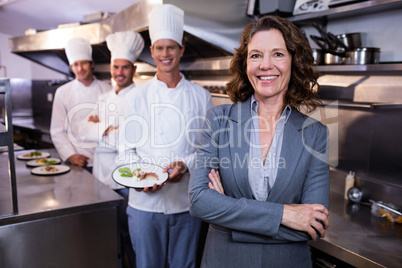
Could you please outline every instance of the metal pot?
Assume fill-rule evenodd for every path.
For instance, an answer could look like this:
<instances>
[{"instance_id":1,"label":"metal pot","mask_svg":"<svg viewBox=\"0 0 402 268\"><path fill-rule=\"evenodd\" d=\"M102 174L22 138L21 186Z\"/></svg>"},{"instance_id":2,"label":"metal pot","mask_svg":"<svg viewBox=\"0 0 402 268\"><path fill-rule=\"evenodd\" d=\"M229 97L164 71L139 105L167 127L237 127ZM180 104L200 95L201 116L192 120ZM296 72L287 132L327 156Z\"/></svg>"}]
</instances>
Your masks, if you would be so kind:
<instances>
[{"instance_id":1,"label":"metal pot","mask_svg":"<svg viewBox=\"0 0 402 268\"><path fill-rule=\"evenodd\" d=\"M352 51L350 51L346 52L347 55L345 63L351 65L357 65L374 64L378 64L379 62L380 52L380 48L370 47L364 47L362 48L357 48Z\"/></svg>"},{"instance_id":2,"label":"metal pot","mask_svg":"<svg viewBox=\"0 0 402 268\"><path fill-rule=\"evenodd\" d=\"M325 53L324 58L325 64L328 65L339 65L344 64L345 60L345 58L335 54L331 53Z\"/></svg>"},{"instance_id":3,"label":"metal pot","mask_svg":"<svg viewBox=\"0 0 402 268\"><path fill-rule=\"evenodd\" d=\"M314 48L313 47L312 52L314 60L314 65L320 65L324 64L324 54L323 50Z\"/></svg>"},{"instance_id":4,"label":"metal pot","mask_svg":"<svg viewBox=\"0 0 402 268\"><path fill-rule=\"evenodd\" d=\"M353 50L362 46L361 35L361 33L357 32L355 33L350 33L340 34L336 36L348 49L349 50Z\"/></svg>"}]
</instances>

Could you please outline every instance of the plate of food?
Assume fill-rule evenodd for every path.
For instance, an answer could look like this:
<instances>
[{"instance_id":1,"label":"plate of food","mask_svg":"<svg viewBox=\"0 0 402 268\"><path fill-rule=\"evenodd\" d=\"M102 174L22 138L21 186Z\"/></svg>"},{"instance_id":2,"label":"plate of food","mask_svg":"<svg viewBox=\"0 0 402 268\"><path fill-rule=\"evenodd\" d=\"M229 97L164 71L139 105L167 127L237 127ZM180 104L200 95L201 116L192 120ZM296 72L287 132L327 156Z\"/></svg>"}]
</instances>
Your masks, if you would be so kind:
<instances>
[{"instance_id":1,"label":"plate of food","mask_svg":"<svg viewBox=\"0 0 402 268\"><path fill-rule=\"evenodd\" d=\"M70 171L70 167L66 165L44 165L46 166L41 166L33 168L31 171L32 174L37 175L43 176L46 175L57 175L66 173Z\"/></svg>"},{"instance_id":2,"label":"plate of food","mask_svg":"<svg viewBox=\"0 0 402 268\"><path fill-rule=\"evenodd\" d=\"M24 153L17 156L17 159L22 160L31 160L35 159L46 158L50 156L50 153L46 152L32 151L33 152Z\"/></svg>"},{"instance_id":3,"label":"plate of food","mask_svg":"<svg viewBox=\"0 0 402 268\"><path fill-rule=\"evenodd\" d=\"M35 167L49 165L56 165L61 163L61 159L57 158L41 158L39 159L31 160L26 163L27 166L31 167Z\"/></svg>"},{"instance_id":4,"label":"plate of food","mask_svg":"<svg viewBox=\"0 0 402 268\"><path fill-rule=\"evenodd\" d=\"M155 183L158 184L164 183L168 178L168 173L162 173L163 168L159 166L149 163L141 162L132 163L120 166L113 171L112 176L113 180L119 184L128 187L133 188L137 188L152 187Z\"/></svg>"}]
</instances>

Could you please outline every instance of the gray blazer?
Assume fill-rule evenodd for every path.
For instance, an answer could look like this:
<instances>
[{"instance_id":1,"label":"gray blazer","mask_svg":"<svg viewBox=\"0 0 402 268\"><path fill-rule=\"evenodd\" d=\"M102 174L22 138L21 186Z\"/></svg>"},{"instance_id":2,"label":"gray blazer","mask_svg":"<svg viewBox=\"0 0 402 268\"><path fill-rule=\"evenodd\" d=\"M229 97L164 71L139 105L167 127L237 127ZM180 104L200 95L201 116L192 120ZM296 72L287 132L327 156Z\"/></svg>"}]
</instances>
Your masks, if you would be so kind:
<instances>
[{"instance_id":1,"label":"gray blazer","mask_svg":"<svg viewBox=\"0 0 402 268\"><path fill-rule=\"evenodd\" d=\"M323 124L293 109L285 127L281 155L282 163L279 167L276 180L265 203L254 199L248 180L249 133L251 114L250 99L241 103L217 106L209 111L197 153L196 166L191 175L189 194L190 198L190 212L193 216L201 219L211 224L229 229L232 241L237 242L272 244L282 243L305 242L311 238L307 233L290 229L280 225L283 212L283 204L317 203L322 204L328 208L329 202L328 129ZM225 194L221 194L208 188L208 174L212 168L219 170Z\"/></svg>"}]
</instances>

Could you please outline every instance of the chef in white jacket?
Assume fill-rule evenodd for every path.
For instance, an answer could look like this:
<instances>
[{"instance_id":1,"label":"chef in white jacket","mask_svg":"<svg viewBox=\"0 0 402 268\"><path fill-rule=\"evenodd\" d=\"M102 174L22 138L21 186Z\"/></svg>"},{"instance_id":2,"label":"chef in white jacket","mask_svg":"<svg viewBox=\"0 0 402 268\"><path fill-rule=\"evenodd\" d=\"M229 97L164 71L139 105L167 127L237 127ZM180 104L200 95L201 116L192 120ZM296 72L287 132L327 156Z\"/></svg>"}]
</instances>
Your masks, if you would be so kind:
<instances>
[{"instance_id":1,"label":"chef in white jacket","mask_svg":"<svg viewBox=\"0 0 402 268\"><path fill-rule=\"evenodd\" d=\"M184 18L184 11L172 5L156 5L149 15L149 32L152 45L150 49L157 69L156 75L150 80L140 85L134 90L127 94L125 106L125 124L120 126L119 153L119 161L132 162L136 158L163 167L163 172L169 172L169 178L166 185L154 183L154 187L145 187L142 192L130 188L129 203L127 210L131 240L135 251L137 268L144 267L196 267L196 259L199 233L201 224L199 220L191 217L189 213L188 188L190 173L194 165L195 145L200 135L204 120L207 111L212 105L210 93L200 86L190 82L180 73L179 64L184 52L184 46L182 45ZM132 147L138 152L131 157Z\"/></svg>"},{"instance_id":2,"label":"chef in white jacket","mask_svg":"<svg viewBox=\"0 0 402 268\"><path fill-rule=\"evenodd\" d=\"M52 111L50 131L53 143L63 161L69 161L71 164L81 166L91 172L93 162L93 158L95 143L84 142L78 135L77 130L80 126L80 122L91 112L99 96L103 93L111 89L111 85L105 82L96 79L92 72L95 65L92 58L92 48L88 40L81 38L75 38L68 41L65 48L66 55L71 69L75 75L75 79L65 84L58 88L55 94Z\"/></svg>"},{"instance_id":3,"label":"chef in white jacket","mask_svg":"<svg viewBox=\"0 0 402 268\"><path fill-rule=\"evenodd\" d=\"M111 53L111 60L110 69L112 78L115 82L112 90L105 93L99 96L95 110L88 116L79 131L79 135L84 141L91 142L96 142L96 146L94 160L93 175L98 179L113 189L124 198L124 205L120 206L121 239L123 251L126 255L131 267L135 267L135 256L132 247L128 230L126 210L128 199L129 189L117 184L112 178L112 172L116 168L115 161L117 154L118 131L119 121L123 115L124 109L123 107L126 94L135 88L133 79L136 69L135 62L142 51L144 47L144 41L139 33L132 31L118 32L109 35L106 39L107 45Z\"/></svg>"},{"instance_id":4,"label":"chef in white jacket","mask_svg":"<svg viewBox=\"0 0 402 268\"><path fill-rule=\"evenodd\" d=\"M107 45L111 53L111 59L110 70L112 78L114 81L113 90L106 92L99 96L95 110L85 119L90 124L83 124L79 131L79 135L85 142L96 142L93 173L96 178L108 185L113 189L120 189L124 187L116 183L112 178L111 174L114 168L115 160L117 156L118 126L124 111L124 101L127 93L134 89L135 85L133 79L136 69L134 64L144 47L144 41L139 33L132 31L118 32L109 35L106 39Z\"/></svg>"}]
</instances>

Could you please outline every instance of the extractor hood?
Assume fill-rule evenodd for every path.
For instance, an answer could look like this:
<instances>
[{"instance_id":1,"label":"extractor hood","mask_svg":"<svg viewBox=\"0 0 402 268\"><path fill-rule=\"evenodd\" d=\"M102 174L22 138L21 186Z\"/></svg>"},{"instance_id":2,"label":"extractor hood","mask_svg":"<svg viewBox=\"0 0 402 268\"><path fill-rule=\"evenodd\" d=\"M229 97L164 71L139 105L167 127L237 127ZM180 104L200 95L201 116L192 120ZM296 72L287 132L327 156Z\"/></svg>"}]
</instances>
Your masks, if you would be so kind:
<instances>
[{"instance_id":1,"label":"extractor hood","mask_svg":"<svg viewBox=\"0 0 402 268\"><path fill-rule=\"evenodd\" d=\"M148 13L153 7L155 1L140 0L128 8L101 21L89 24L81 24L77 26L66 27L38 32L34 34L11 38L8 43L12 52L68 76L72 76L64 50L64 44L70 39L76 37L88 38L93 48L93 58L96 64L95 73L100 76L104 75L110 77L109 70L110 54L105 41L107 36L113 32L132 30L139 32L143 36L145 43L145 48L137 61L146 64L155 65L149 51L150 41L148 31ZM211 65L193 64L199 60L223 59L223 68L227 70L228 59L232 56L243 29L250 19L246 14L247 0L234 0L229 6L225 0L211 0L191 1L191 6L188 1L177 0L163 1L163 3L173 4L185 10L185 19L183 43L186 49L182 61L181 69L196 67L211 69ZM222 61L218 60L218 69L221 69Z\"/></svg>"}]
</instances>

